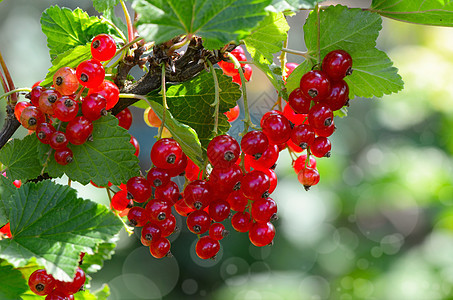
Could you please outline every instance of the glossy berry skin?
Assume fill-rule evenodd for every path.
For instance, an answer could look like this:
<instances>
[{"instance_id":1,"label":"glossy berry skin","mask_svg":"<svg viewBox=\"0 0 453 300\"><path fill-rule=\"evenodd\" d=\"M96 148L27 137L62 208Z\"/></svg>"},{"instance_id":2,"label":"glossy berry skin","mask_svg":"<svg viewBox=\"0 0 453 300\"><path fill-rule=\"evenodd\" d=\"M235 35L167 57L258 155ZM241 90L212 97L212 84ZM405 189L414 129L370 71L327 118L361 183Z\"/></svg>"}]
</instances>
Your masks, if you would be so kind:
<instances>
[{"instance_id":1,"label":"glossy berry skin","mask_svg":"<svg viewBox=\"0 0 453 300\"><path fill-rule=\"evenodd\" d=\"M181 216L185 217L190 213L196 209L194 209L190 208L186 203L184 199L184 198L179 199L174 205L175 211Z\"/></svg>"},{"instance_id":2,"label":"glossy berry skin","mask_svg":"<svg viewBox=\"0 0 453 300\"><path fill-rule=\"evenodd\" d=\"M39 124L36 129L36 134L39 141L44 144L49 144L52 134L56 132L56 130L52 124L43 122Z\"/></svg>"},{"instance_id":3,"label":"glossy berry skin","mask_svg":"<svg viewBox=\"0 0 453 300\"><path fill-rule=\"evenodd\" d=\"M165 237L161 237L154 240L153 240L149 246L150 251L151 255L155 258L162 258L168 256L170 256L170 249L171 245L170 241L166 238Z\"/></svg>"},{"instance_id":4,"label":"glossy berry skin","mask_svg":"<svg viewBox=\"0 0 453 300\"><path fill-rule=\"evenodd\" d=\"M233 66L235 65L231 62L220 61L218 64L226 75L231 76L235 76L238 72L238 70ZM237 61L246 61L247 59L245 55L244 51L240 45L230 52L239 60Z\"/></svg>"},{"instance_id":5,"label":"glossy berry skin","mask_svg":"<svg viewBox=\"0 0 453 300\"><path fill-rule=\"evenodd\" d=\"M89 95L93 93L97 93L103 96L106 100L106 110L110 110L111 109L116 105L119 100L119 90L117 86L112 82L108 80L104 80L99 86L92 88L89 89L88 94Z\"/></svg>"},{"instance_id":6,"label":"glossy berry skin","mask_svg":"<svg viewBox=\"0 0 453 300\"><path fill-rule=\"evenodd\" d=\"M135 137L131 135L130 142L134 147L135 149L134 155L137 157L139 156L140 150L140 146L138 141Z\"/></svg>"},{"instance_id":7,"label":"glossy berry skin","mask_svg":"<svg viewBox=\"0 0 453 300\"><path fill-rule=\"evenodd\" d=\"M43 296L48 294L54 289L56 281L53 276L47 273L45 269L38 269L31 274L28 280L28 284L32 292L38 295Z\"/></svg>"},{"instance_id":8,"label":"glossy berry skin","mask_svg":"<svg viewBox=\"0 0 453 300\"><path fill-rule=\"evenodd\" d=\"M70 143L76 145L80 145L86 142L91 135L93 130L93 126L92 122L83 116L80 116L70 120L66 128L66 135Z\"/></svg>"},{"instance_id":9,"label":"glossy berry skin","mask_svg":"<svg viewBox=\"0 0 453 300\"><path fill-rule=\"evenodd\" d=\"M296 63L287 63L285 64L286 74L286 78L289 77L296 67L300 65Z\"/></svg>"},{"instance_id":10,"label":"glossy berry skin","mask_svg":"<svg viewBox=\"0 0 453 300\"><path fill-rule=\"evenodd\" d=\"M318 103L312 107L309 112L308 116L308 120L309 124L315 128L323 128L327 127L331 125L333 121L333 113L331 109L327 104L322 103Z\"/></svg>"},{"instance_id":11,"label":"glossy berry skin","mask_svg":"<svg viewBox=\"0 0 453 300\"><path fill-rule=\"evenodd\" d=\"M283 111L283 115L291 122L295 125L299 125L305 123L307 123L307 115L305 114L296 113L291 107L289 104L285 105Z\"/></svg>"},{"instance_id":12,"label":"glossy berry skin","mask_svg":"<svg viewBox=\"0 0 453 300\"><path fill-rule=\"evenodd\" d=\"M293 168L296 174L298 174L305 166L307 158L307 154L303 153L295 160L293 164ZM308 167L312 168L316 168L316 160L314 156L312 155L310 155L310 157Z\"/></svg>"},{"instance_id":13,"label":"glossy berry skin","mask_svg":"<svg viewBox=\"0 0 453 300\"><path fill-rule=\"evenodd\" d=\"M116 45L115 41L110 35L104 34L98 34L93 40L91 44L91 53L93 58L100 61L107 61L111 59L115 56L116 50Z\"/></svg>"},{"instance_id":14,"label":"glossy berry skin","mask_svg":"<svg viewBox=\"0 0 453 300\"><path fill-rule=\"evenodd\" d=\"M338 80L340 81L333 82L331 92L329 96L322 101L326 103L327 103L332 110L333 111L339 110L340 109L344 106L345 106L347 102L349 99L349 88L347 83L343 80Z\"/></svg>"},{"instance_id":15,"label":"glossy berry skin","mask_svg":"<svg viewBox=\"0 0 453 300\"><path fill-rule=\"evenodd\" d=\"M267 197L268 192L270 187L270 182L268 176L263 172L258 170L254 170L246 174L245 174L241 183L241 191L245 197L252 200L256 200L262 197Z\"/></svg>"},{"instance_id":16,"label":"glossy berry skin","mask_svg":"<svg viewBox=\"0 0 453 300\"><path fill-rule=\"evenodd\" d=\"M210 226L211 222L211 220L210 216L206 211L202 210L198 210L191 212L187 217L186 224L187 222L187 228L192 232L196 234L202 234L208 230Z\"/></svg>"},{"instance_id":17,"label":"glossy berry skin","mask_svg":"<svg viewBox=\"0 0 453 300\"><path fill-rule=\"evenodd\" d=\"M64 132L58 131L56 131L51 135L49 144L53 149L57 150L66 148L69 141L68 140Z\"/></svg>"},{"instance_id":18,"label":"glossy berry skin","mask_svg":"<svg viewBox=\"0 0 453 300\"><path fill-rule=\"evenodd\" d=\"M334 121L332 121L331 125L327 126L329 127L319 128L314 128L314 130L317 136L324 137L328 137L332 135L335 131L336 129Z\"/></svg>"},{"instance_id":19,"label":"glossy berry skin","mask_svg":"<svg viewBox=\"0 0 453 300\"><path fill-rule=\"evenodd\" d=\"M308 114L310 107L311 101L312 101L310 97L306 97L301 93L300 88L297 88L291 92L288 98L288 103L290 106L294 111L295 112L299 114Z\"/></svg>"},{"instance_id":20,"label":"glossy berry skin","mask_svg":"<svg viewBox=\"0 0 453 300\"><path fill-rule=\"evenodd\" d=\"M196 180L191 182L185 187L184 192L184 199L188 207L199 210L204 208L204 207L208 206L211 200L211 187L209 183L203 180Z\"/></svg>"},{"instance_id":21,"label":"glossy berry skin","mask_svg":"<svg viewBox=\"0 0 453 300\"><path fill-rule=\"evenodd\" d=\"M148 216L147 216L144 208L137 206L133 206L129 211L127 215L130 225L136 227L141 227L145 225L148 219Z\"/></svg>"},{"instance_id":22,"label":"glossy berry skin","mask_svg":"<svg viewBox=\"0 0 453 300\"><path fill-rule=\"evenodd\" d=\"M170 169L167 169L168 172L170 177L175 177L180 175L184 176L184 172L188 162L187 156L183 153L180 160L177 161L175 167Z\"/></svg>"},{"instance_id":23,"label":"glossy berry skin","mask_svg":"<svg viewBox=\"0 0 453 300\"><path fill-rule=\"evenodd\" d=\"M161 199L153 199L146 204L145 210L147 214L150 221L161 221L166 220L167 216L171 214L171 208L173 204L168 201L169 200Z\"/></svg>"},{"instance_id":24,"label":"glossy berry skin","mask_svg":"<svg viewBox=\"0 0 453 300\"><path fill-rule=\"evenodd\" d=\"M220 223L212 223L209 229L209 235L212 239L217 240L221 240L230 233L226 230L224 225Z\"/></svg>"},{"instance_id":25,"label":"glossy berry skin","mask_svg":"<svg viewBox=\"0 0 453 300\"><path fill-rule=\"evenodd\" d=\"M118 125L121 127L125 128L127 130L130 128L133 120L132 114L128 108L126 108L117 114L116 117L118 119L119 123Z\"/></svg>"},{"instance_id":26,"label":"glossy berry skin","mask_svg":"<svg viewBox=\"0 0 453 300\"><path fill-rule=\"evenodd\" d=\"M275 229L271 222L259 222L253 224L249 231L249 238L252 244L258 247L262 247L271 244L275 236Z\"/></svg>"},{"instance_id":27,"label":"glossy berry skin","mask_svg":"<svg viewBox=\"0 0 453 300\"><path fill-rule=\"evenodd\" d=\"M210 184L217 190L221 193L229 193L240 188L241 182L243 175L241 168L235 164L228 168L213 168L210 175L209 180Z\"/></svg>"},{"instance_id":28,"label":"glossy berry skin","mask_svg":"<svg viewBox=\"0 0 453 300\"><path fill-rule=\"evenodd\" d=\"M331 143L329 139L325 137L316 137L311 147L310 146L311 153L315 156L319 158L324 157L330 157L331 153L330 154L331 148Z\"/></svg>"},{"instance_id":29,"label":"glossy berry skin","mask_svg":"<svg viewBox=\"0 0 453 300\"><path fill-rule=\"evenodd\" d=\"M242 212L245 210L248 203L248 199L242 194L242 191L238 190L239 191L234 191L229 194L226 200L227 200L230 205L230 209L237 212Z\"/></svg>"},{"instance_id":30,"label":"glossy berry skin","mask_svg":"<svg viewBox=\"0 0 453 300\"><path fill-rule=\"evenodd\" d=\"M90 59L79 64L76 70L76 73L79 83L85 87L90 88L95 88L99 86L104 80L105 75L105 71L103 66L98 60L94 59Z\"/></svg>"},{"instance_id":31,"label":"glossy berry skin","mask_svg":"<svg viewBox=\"0 0 453 300\"><path fill-rule=\"evenodd\" d=\"M152 196L152 192L151 187L146 179L142 177L138 176L130 178L127 182L127 190L133 200L139 203L142 203L146 201Z\"/></svg>"},{"instance_id":32,"label":"glossy berry skin","mask_svg":"<svg viewBox=\"0 0 453 300\"><path fill-rule=\"evenodd\" d=\"M149 241L151 241L156 240L156 239L161 237L161 231L158 225L152 222L149 222L143 226L141 233L141 237L146 240Z\"/></svg>"},{"instance_id":33,"label":"glossy berry skin","mask_svg":"<svg viewBox=\"0 0 453 300\"><path fill-rule=\"evenodd\" d=\"M155 198L162 199L169 201L171 203L175 203L179 200L180 194L180 192L178 186L175 182L171 181L167 184L156 188L155 193Z\"/></svg>"},{"instance_id":34,"label":"glossy berry skin","mask_svg":"<svg viewBox=\"0 0 453 300\"><path fill-rule=\"evenodd\" d=\"M261 131L253 130L255 131L250 131L245 134L242 138L241 143L241 147L242 151L249 155L251 155L257 158L261 157L262 153L267 149L269 145L269 141L266 135Z\"/></svg>"},{"instance_id":35,"label":"glossy berry skin","mask_svg":"<svg viewBox=\"0 0 453 300\"><path fill-rule=\"evenodd\" d=\"M236 105L236 106L232 108L228 111L224 113L227 117L228 118L228 122L232 123L233 122L238 119L240 112L240 110L239 105Z\"/></svg>"},{"instance_id":36,"label":"glossy berry skin","mask_svg":"<svg viewBox=\"0 0 453 300\"><path fill-rule=\"evenodd\" d=\"M172 139L168 138L164 138L155 142L151 150L151 160L154 165L159 168L165 169L169 169L177 167L178 161L182 159L183 152L178 142Z\"/></svg>"},{"instance_id":37,"label":"glossy berry skin","mask_svg":"<svg viewBox=\"0 0 453 300\"><path fill-rule=\"evenodd\" d=\"M154 187L157 187L168 184L170 180L171 179L168 173L165 169L161 169L156 167L152 167L149 171L147 175L147 179L150 185Z\"/></svg>"},{"instance_id":38,"label":"glossy berry skin","mask_svg":"<svg viewBox=\"0 0 453 300\"><path fill-rule=\"evenodd\" d=\"M31 105L31 103L26 101L21 101L23 102L17 102L17 103L14 108L14 113L17 120L20 121L20 116L24 108L25 108Z\"/></svg>"},{"instance_id":39,"label":"glossy berry skin","mask_svg":"<svg viewBox=\"0 0 453 300\"><path fill-rule=\"evenodd\" d=\"M230 205L227 201L223 200L216 200L211 202L208 208L209 215L213 220L217 222L221 222L227 218L229 218L228 217L230 213Z\"/></svg>"},{"instance_id":40,"label":"glossy berry skin","mask_svg":"<svg viewBox=\"0 0 453 300\"><path fill-rule=\"evenodd\" d=\"M55 151L54 156L56 162L61 165L66 165L72 162L73 160L73 154L72 150L66 147L66 148L59 149Z\"/></svg>"},{"instance_id":41,"label":"glossy berry skin","mask_svg":"<svg viewBox=\"0 0 453 300\"><path fill-rule=\"evenodd\" d=\"M298 146L303 149L307 149L314 142L315 138L315 132L312 126L310 125L305 124L301 124L294 127L291 133L291 140Z\"/></svg>"},{"instance_id":42,"label":"glossy berry skin","mask_svg":"<svg viewBox=\"0 0 453 300\"><path fill-rule=\"evenodd\" d=\"M106 107L106 102L105 98L101 95L97 93L93 93L89 95L88 95L83 99L82 104L82 113L88 120L93 121L97 120L98 119L102 116L107 114Z\"/></svg>"},{"instance_id":43,"label":"glossy berry skin","mask_svg":"<svg viewBox=\"0 0 453 300\"><path fill-rule=\"evenodd\" d=\"M200 169L193 161L188 158L188 162L186 167L185 170L185 175L187 179L187 180L192 181L198 179L199 179L200 173Z\"/></svg>"},{"instance_id":44,"label":"glossy berry skin","mask_svg":"<svg viewBox=\"0 0 453 300\"><path fill-rule=\"evenodd\" d=\"M74 296L72 294L70 295L67 294L62 291L56 289L52 291L46 296L45 300L69 300L74 299Z\"/></svg>"},{"instance_id":45,"label":"glossy berry skin","mask_svg":"<svg viewBox=\"0 0 453 300\"><path fill-rule=\"evenodd\" d=\"M264 199L260 199L253 202L251 208L251 215L254 220L258 222L268 222L272 219L270 218L275 218L275 216L277 212L277 205L275 201L271 198L262 198Z\"/></svg>"},{"instance_id":46,"label":"glossy berry skin","mask_svg":"<svg viewBox=\"0 0 453 300\"><path fill-rule=\"evenodd\" d=\"M218 241L214 239L209 236L203 236L197 241L195 249L196 250L196 254L202 259L207 259L214 258L215 255L219 252L220 248L220 244Z\"/></svg>"},{"instance_id":47,"label":"glossy berry skin","mask_svg":"<svg viewBox=\"0 0 453 300\"><path fill-rule=\"evenodd\" d=\"M79 108L79 104L70 97L68 96L62 96L55 102L54 107L54 114L56 118L64 122L68 122L74 119L77 115Z\"/></svg>"},{"instance_id":48,"label":"glossy berry skin","mask_svg":"<svg viewBox=\"0 0 453 300\"><path fill-rule=\"evenodd\" d=\"M33 87L30 93L26 95L26 98L29 98L31 101L32 105L38 107L39 105L39 98L42 92L46 90L46 88L38 85L38 86Z\"/></svg>"},{"instance_id":49,"label":"glossy berry skin","mask_svg":"<svg viewBox=\"0 0 453 300\"><path fill-rule=\"evenodd\" d=\"M269 194L272 194L276 187L277 187L278 179L276 174L274 170L270 169L266 169L268 170L263 170L264 173L268 176L270 183Z\"/></svg>"},{"instance_id":50,"label":"glossy berry skin","mask_svg":"<svg viewBox=\"0 0 453 300\"><path fill-rule=\"evenodd\" d=\"M30 130L35 130L38 124L45 122L45 118L44 114L35 106L31 105L23 109L22 114L21 112L20 122L24 127Z\"/></svg>"},{"instance_id":51,"label":"glossy berry skin","mask_svg":"<svg viewBox=\"0 0 453 300\"><path fill-rule=\"evenodd\" d=\"M265 152L264 152L260 158L256 159L255 157L246 155L245 157L246 163L248 162L253 169L259 170L268 169L272 167L277 161L279 156L279 150L277 145L269 145Z\"/></svg>"},{"instance_id":52,"label":"glossy berry skin","mask_svg":"<svg viewBox=\"0 0 453 300\"><path fill-rule=\"evenodd\" d=\"M77 91L79 84L75 70L69 67L63 67L56 71L53 77L53 85L56 91L63 95L71 95Z\"/></svg>"},{"instance_id":53,"label":"glossy berry skin","mask_svg":"<svg viewBox=\"0 0 453 300\"><path fill-rule=\"evenodd\" d=\"M260 126L262 129L265 120L269 117L273 115L280 115L284 114L280 111L274 110L270 110L272 111L267 111L262 117L260 121Z\"/></svg>"},{"instance_id":54,"label":"glossy berry skin","mask_svg":"<svg viewBox=\"0 0 453 300\"><path fill-rule=\"evenodd\" d=\"M304 96L316 102L318 102L325 98L330 94L331 86L330 80L327 74L320 70L312 70L303 75L300 82L300 90L303 95Z\"/></svg>"},{"instance_id":55,"label":"glossy berry skin","mask_svg":"<svg viewBox=\"0 0 453 300\"><path fill-rule=\"evenodd\" d=\"M55 289L68 295L77 293L83 286L85 284L86 278L85 272L79 267L78 267L76 271L76 273L72 281L71 282L67 282L57 281L56 284Z\"/></svg>"},{"instance_id":56,"label":"glossy berry skin","mask_svg":"<svg viewBox=\"0 0 453 300\"><path fill-rule=\"evenodd\" d=\"M176 229L176 219L174 215L170 213L169 213L165 219L164 220L160 220L154 221L159 227L161 230L161 236L166 237L167 237L173 233Z\"/></svg>"},{"instance_id":57,"label":"glossy berry skin","mask_svg":"<svg viewBox=\"0 0 453 300\"><path fill-rule=\"evenodd\" d=\"M127 190L119 190L112 198L111 203L111 207L116 210L118 211L122 211L129 207L130 201L127 196Z\"/></svg>"},{"instance_id":58,"label":"glossy berry skin","mask_svg":"<svg viewBox=\"0 0 453 300\"><path fill-rule=\"evenodd\" d=\"M39 109L44 113L49 115L53 115L54 114L54 110L53 106L54 104L60 96L60 95L57 91L50 89L42 92L40 97L39 98Z\"/></svg>"},{"instance_id":59,"label":"glossy berry skin","mask_svg":"<svg viewBox=\"0 0 453 300\"><path fill-rule=\"evenodd\" d=\"M308 191L310 187L319 183L320 177L319 173L316 168L304 167L298 174L298 179L300 183L304 186L305 190L307 190Z\"/></svg>"},{"instance_id":60,"label":"glossy berry skin","mask_svg":"<svg viewBox=\"0 0 453 300\"><path fill-rule=\"evenodd\" d=\"M162 123L162 122L158 117L154 111L151 107L148 107L144 112L144 120L147 125L151 127L160 127Z\"/></svg>"},{"instance_id":61,"label":"glossy berry skin","mask_svg":"<svg viewBox=\"0 0 453 300\"><path fill-rule=\"evenodd\" d=\"M207 155L210 162L213 167L227 168L231 167L239 158L240 154L240 148L238 143L235 139L228 135L219 135L212 139L208 145L207 150Z\"/></svg>"},{"instance_id":62,"label":"glossy berry skin","mask_svg":"<svg viewBox=\"0 0 453 300\"><path fill-rule=\"evenodd\" d=\"M234 214L231 220L232 227L237 231L240 232L247 232L250 228L252 224L251 216L248 212L244 211L245 212L238 212Z\"/></svg>"},{"instance_id":63,"label":"glossy berry skin","mask_svg":"<svg viewBox=\"0 0 453 300\"><path fill-rule=\"evenodd\" d=\"M263 133L268 137L270 144L282 144L289 140L291 133L291 125L289 121L285 116L281 115L275 115L268 116L263 123L262 127Z\"/></svg>"},{"instance_id":64,"label":"glossy berry skin","mask_svg":"<svg viewBox=\"0 0 453 300\"><path fill-rule=\"evenodd\" d=\"M343 50L335 50L328 53L324 58L322 64L322 70L327 73L330 78L334 81L341 80L346 76L352 74L352 58L349 53Z\"/></svg>"}]
</instances>

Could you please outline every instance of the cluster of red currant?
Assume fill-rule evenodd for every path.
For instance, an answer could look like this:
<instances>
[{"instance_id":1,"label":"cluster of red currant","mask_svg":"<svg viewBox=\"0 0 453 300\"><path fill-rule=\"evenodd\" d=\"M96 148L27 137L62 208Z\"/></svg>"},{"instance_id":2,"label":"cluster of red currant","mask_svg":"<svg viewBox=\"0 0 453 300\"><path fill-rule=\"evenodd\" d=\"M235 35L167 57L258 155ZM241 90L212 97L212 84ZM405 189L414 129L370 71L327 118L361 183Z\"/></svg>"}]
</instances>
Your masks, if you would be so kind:
<instances>
[{"instance_id":1,"label":"cluster of red currant","mask_svg":"<svg viewBox=\"0 0 453 300\"><path fill-rule=\"evenodd\" d=\"M30 276L28 280L28 284L31 291L37 295L42 296L46 296L46 300L74 299L74 294L83 289L85 283L86 277L85 272L78 266L75 276L71 282L65 282L57 280L50 274L49 275L45 269L39 269L33 272ZM84 253L81 253L81 259L82 260Z\"/></svg>"},{"instance_id":2,"label":"cluster of red currant","mask_svg":"<svg viewBox=\"0 0 453 300\"><path fill-rule=\"evenodd\" d=\"M105 79L105 70L101 61L107 61L113 58L116 52L116 44L113 38L105 34L100 34L94 38L91 44L92 59L80 63L75 70L69 67L60 68L53 76L53 88L45 88L38 83L34 85L31 91L26 97L31 100L17 103L15 107L15 116L25 128L36 132L36 136L42 143L50 145L55 151L54 156L57 163L65 165L73 161L73 151L68 147L68 143L75 145L81 145L91 138L93 127L92 122L98 119L116 104L119 99L119 88L112 82ZM85 88L89 89L86 95L82 97Z\"/></svg>"}]
</instances>

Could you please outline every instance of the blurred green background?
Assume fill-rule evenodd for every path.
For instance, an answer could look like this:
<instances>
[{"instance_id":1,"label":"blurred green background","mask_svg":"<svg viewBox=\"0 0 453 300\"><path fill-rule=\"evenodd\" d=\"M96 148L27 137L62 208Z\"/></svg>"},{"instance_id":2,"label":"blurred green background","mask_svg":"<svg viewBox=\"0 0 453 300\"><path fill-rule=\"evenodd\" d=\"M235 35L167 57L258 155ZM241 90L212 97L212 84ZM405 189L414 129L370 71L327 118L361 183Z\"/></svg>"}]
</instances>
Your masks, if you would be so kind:
<instances>
[{"instance_id":1,"label":"blurred green background","mask_svg":"<svg viewBox=\"0 0 453 300\"><path fill-rule=\"evenodd\" d=\"M388 53L405 81L405 91L379 99L352 99L347 118L335 120L338 129L332 137L332 158L317 160L321 178L319 185L305 192L291 166L291 159L286 151L281 152L276 171L280 182L272 196L278 203L279 219L276 223L277 234L274 245L260 248L251 245L246 234L233 232L221 242L222 248L216 261L203 261L194 254L195 236L185 230L185 220L177 217L180 232L171 236L173 258L157 260L152 257L136 235L129 237L122 231L115 256L105 264L102 270L94 274L91 285L95 289L108 282L112 299L313 299L359 299L416 300L453 299L453 138L453 29L413 25L384 19L378 47ZM95 15L90 1L4 0L0 5L0 49L18 87L29 86L44 77L50 64L45 37L40 30L39 18L44 9L55 4L72 8L80 7ZM276 94L259 70L255 69L248 87L253 119L258 120L276 99ZM140 141L142 168L149 168L149 153L156 131L145 126L142 109L133 108L135 121L130 131ZM303 12L287 19L291 25L289 48L304 50L302 26L307 14ZM108 200L104 190L76 185L81 196L108 205ZM341 3L356 7L368 7L371 1L329 1L324 4ZM236 120L231 130L232 136L241 130L241 122ZM288 55L289 62L301 62L301 57ZM27 133L21 128L16 137ZM5 112L1 109L1 120Z\"/></svg>"}]
</instances>

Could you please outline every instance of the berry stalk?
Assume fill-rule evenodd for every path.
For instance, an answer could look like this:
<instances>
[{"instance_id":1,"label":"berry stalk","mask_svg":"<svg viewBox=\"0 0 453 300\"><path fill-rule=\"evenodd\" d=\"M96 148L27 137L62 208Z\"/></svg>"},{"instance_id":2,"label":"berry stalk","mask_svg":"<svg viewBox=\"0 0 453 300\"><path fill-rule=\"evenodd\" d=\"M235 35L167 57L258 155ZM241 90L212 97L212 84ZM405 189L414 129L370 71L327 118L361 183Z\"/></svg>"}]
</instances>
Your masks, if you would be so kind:
<instances>
[{"instance_id":1,"label":"berry stalk","mask_svg":"<svg viewBox=\"0 0 453 300\"><path fill-rule=\"evenodd\" d=\"M121 5L125 16L128 32L128 40L130 43L133 39L134 38L133 27L129 13L125 4L122 0L120 0Z\"/></svg>"}]
</instances>

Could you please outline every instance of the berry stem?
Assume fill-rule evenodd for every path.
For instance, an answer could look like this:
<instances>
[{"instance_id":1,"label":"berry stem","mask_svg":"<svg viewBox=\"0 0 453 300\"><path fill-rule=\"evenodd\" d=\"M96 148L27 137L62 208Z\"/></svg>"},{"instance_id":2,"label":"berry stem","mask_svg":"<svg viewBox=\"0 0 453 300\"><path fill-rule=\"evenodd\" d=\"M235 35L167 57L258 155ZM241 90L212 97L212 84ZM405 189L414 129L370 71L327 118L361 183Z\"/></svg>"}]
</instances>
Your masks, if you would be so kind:
<instances>
[{"instance_id":1,"label":"berry stem","mask_svg":"<svg viewBox=\"0 0 453 300\"><path fill-rule=\"evenodd\" d=\"M29 92L32 90L29 88L17 88L13 90L12 90L1 95L0 94L0 99L4 98L15 93L22 92Z\"/></svg>"},{"instance_id":2,"label":"berry stem","mask_svg":"<svg viewBox=\"0 0 453 300\"><path fill-rule=\"evenodd\" d=\"M126 43L127 43L127 38L124 34L112 21L108 19L103 16L101 16L101 20L103 21L112 27L119 35L122 40Z\"/></svg>"},{"instance_id":3,"label":"berry stem","mask_svg":"<svg viewBox=\"0 0 453 300\"><path fill-rule=\"evenodd\" d=\"M289 49L285 47L283 49L282 47L282 52L288 53L301 56L305 58L308 58L308 53L306 52L299 51L291 49Z\"/></svg>"},{"instance_id":4,"label":"berry stem","mask_svg":"<svg viewBox=\"0 0 453 300\"><path fill-rule=\"evenodd\" d=\"M220 89L218 80L216 72L213 65L209 59L206 60L210 68L210 70L213 76L215 91L215 98L214 103L211 104L211 106L215 106L214 119L214 127L213 131L217 136L218 132L219 111L220 99Z\"/></svg>"},{"instance_id":5,"label":"berry stem","mask_svg":"<svg viewBox=\"0 0 453 300\"><path fill-rule=\"evenodd\" d=\"M7 92L15 89L15 87L11 76L5 62L1 53L0 51L0 63L2 67L3 72L6 78L6 80L8 84L8 89L4 91ZM12 93L10 99L12 101L8 101L8 104L13 104L13 107L17 102L17 95L16 93Z\"/></svg>"},{"instance_id":6,"label":"berry stem","mask_svg":"<svg viewBox=\"0 0 453 300\"><path fill-rule=\"evenodd\" d=\"M162 137L163 129L165 125L166 115L168 107L167 105L166 92L166 76L165 78L166 73L165 66L165 62L163 62L162 65L162 72L161 85L161 89L160 93L162 94L163 104L163 112L162 121L161 125L159 129L159 135L158 139L161 139Z\"/></svg>"},{"instance_id":7,"label":"berry stem","mask_svg":"<svg viewBox=\"0 0 453 300\"><path fill-rule=\"evenodd\" d=\"M133 27L129 13L125 4L123 1L124 0L120 0L121 5L125 16L128 32L128 42L131 42L134 37L133 31Z\"/></svg>"},{"instance_id":8,"label":"berry stem","mask_svg":"<svg viewBox=\"0 0 453 300\"><path fill-rule=\"evenodd\" d=\"M125 230L128 234L130 237L133 233L134 235L134 227L127 225L127 224L124 220L123 218L118 215L118 212L115 212L115 214L118 218L123 224L123 226Z\"/></svg>"}]
</instances>

